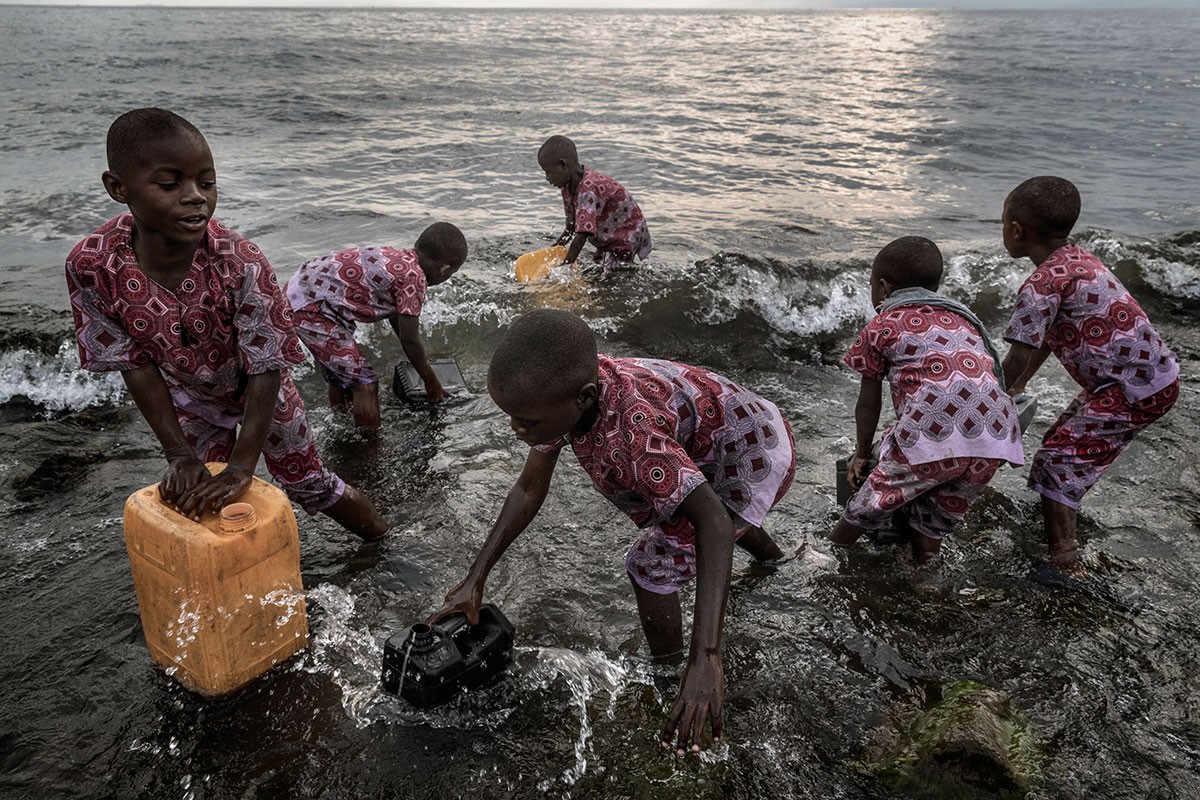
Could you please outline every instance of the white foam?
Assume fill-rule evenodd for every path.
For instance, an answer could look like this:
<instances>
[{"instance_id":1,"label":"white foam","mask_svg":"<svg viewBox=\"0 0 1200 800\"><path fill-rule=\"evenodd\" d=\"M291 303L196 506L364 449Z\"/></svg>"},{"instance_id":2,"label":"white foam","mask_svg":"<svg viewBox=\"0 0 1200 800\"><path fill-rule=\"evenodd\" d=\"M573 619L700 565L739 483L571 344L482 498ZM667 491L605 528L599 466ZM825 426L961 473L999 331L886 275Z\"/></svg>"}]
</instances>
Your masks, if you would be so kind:
<instances>
[{"instance_id":1,"label":"white foam","mask_svg":"<svg viewBox=\"0 0 1200 800\"><path fill-rule=\"evenodd\" d=\"M18 397L23 397L48 412L75 411L90 407L122 402L125 392L124 384L118 373L92 373L81 369L76 348L73 342L65 341L53 357L25 349L0 353L0 404L7 403Z\"/></svg>"}]
</instances>

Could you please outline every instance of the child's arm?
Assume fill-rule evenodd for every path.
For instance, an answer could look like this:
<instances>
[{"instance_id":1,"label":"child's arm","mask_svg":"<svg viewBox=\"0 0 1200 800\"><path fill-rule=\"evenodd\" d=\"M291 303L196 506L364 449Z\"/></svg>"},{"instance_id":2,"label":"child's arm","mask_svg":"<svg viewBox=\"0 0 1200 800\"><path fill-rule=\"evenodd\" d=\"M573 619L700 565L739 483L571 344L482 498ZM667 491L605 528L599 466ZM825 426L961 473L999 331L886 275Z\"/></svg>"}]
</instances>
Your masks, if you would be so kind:
<instances>
[{"instance_id":1,"label":"child's arm","mask_svg":"<svg viewBox=\"0 0 1200 800\"><path fill-rule=\"evenodd\" d=\"M431 402L439 402L447 396L445 391L430 364L419 331L419 316L400 314L394 314L389 317L389 321L400 340L406 356L421 377L425 385L427 399Z\"/></svg>"},{"instance_id":2,"label":"child's arm","mask_svg":"<svg viewBox=\"0 0 1200 800\"><path fill-rule=\"evenodd\" d=\"M1026 384L1046 361L1051 352L1049 345L1044 345L1040 348L1036 349L1027 344L1016 342L1011 342L1009 351L1002 363L1006 388L1007 392L1011 395L1024 394Z\"/></svg>"},{"instance_id":3,"label":"child's arm","mask_svg":"<svg viewBox=\"0 0 1200 800\"><path fill-rule=\"evenodd\" d=\"M705 725L711 720L713 741L719 741L722 729L723 671L721 656L722 630L731 574L734 531L731 517L709 483L703 483L688 495L678 510L694 525L697 578L692 634L688 659L678 695L662 733L663 747L670 747L673 736L677 750L681 755L690 747L692 752L700 751Z\"/></svg>"},{"instance_id":4,"label":"child's arm","mask_svg":"<svg viewBox=\"0 0 1200 800\"><path fill-rule=\"evenodd\" d=\"M442 608L430 617L430 622L456 612L464 612L470 624L477 624L484 585L492 568L511 544L535 517L547 495L550 482L558 457L559 450L547 453L531 447L521 474L508 494L499 516L464 580L446 595Z\"/></svg>"},{"instance_id":5,"label":"child's arm","mask_svg":"<svg viewBox=\"0 0 1200 800\"><path fill-rule=\"evenodd\" d=\"M861 380L859 396L855 408L856 434L856 449L847 466L847 479L851 486L856 489L866 480L869 471L867 466L871 458L875 433L880 417L882 405L882 381L872 379L864 376Z\"/></svg>"},{"instance_id":6,"label":"child's arm","mask_svg":"<svg viewBox=\"0 0 1200 800\"><path fill-rule=\"evenodd\" d=\"M218 474L207 478L186 492L179 500L180 511L189 515L199 515L207 508L214 512L238 497L249 487L271 424L279 393L281 378L280 370L270 370L248 376L243 405L243 418L226 468Z\"/></svg>"},{"instance_id":7,"label":"child's arm","mask_svg":"<svg viewBox=\"0 0 1200 800\"><path fill-rule=\"evenodd\" d=\"M571 264L575 262L587 242L593 235L592 233L584 232L575 233L570 245L565 259L564 264Z\"/></svg>"},{"instance_id":8,"label":"child's arm","mask_svg":"<svg viewBox=\"0 0 1200 800\"><path fill-rule=\"evenodd\" d=\"M566 222L562 233L555 243L556 246L561 246L566 245L574 233L575 229L574 219L568 218Z\"/></svg>"},{"instance_id":9,"label":"child's arm","mask_svg":"<svg viewBox=\"0 0 1200 800\"><path fill-rule=\"evenodd\" d=\"M184 494L209 476L207 468L197 457L183 434L169 389L157 365L149 363L120 373L137 407L159 441L168 462L168 468L159 484L159 494L165 502L177 506Z\"/></svg>"}]
</instances>

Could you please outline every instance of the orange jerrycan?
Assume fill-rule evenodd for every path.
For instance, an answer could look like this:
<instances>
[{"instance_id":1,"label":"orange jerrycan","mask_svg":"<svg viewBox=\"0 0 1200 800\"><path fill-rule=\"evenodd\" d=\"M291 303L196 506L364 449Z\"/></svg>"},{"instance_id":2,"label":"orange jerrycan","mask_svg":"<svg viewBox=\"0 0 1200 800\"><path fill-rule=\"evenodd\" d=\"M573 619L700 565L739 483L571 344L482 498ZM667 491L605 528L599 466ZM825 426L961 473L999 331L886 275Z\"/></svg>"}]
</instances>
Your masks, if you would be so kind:
<instances>
[{"instance_id":1,"label":"orange jerrycan","mask_svg":"<svg viewBox=\"0 0 1200 800\"><path fill-rule=\"evenodd\" d=\"M515 276L518 282L527 283L543 279L549 274L550 270L562 264L568 253L568 249L561 244L524 254L517 259L514 265Z\"/></svg>"},{"instance_id":2,"label":"orange jerrycan","mask_svg":"<svg viewBox=\"0 0 1200 800\"><path fill-rule=\"evenodd\" d=\"M254 476L250 488L235 502L225 506L219 514L207 514L194 522L161 501L156 483L129 496L124 509L124 531L146 643L154 662L188 688L208 697L233 692L305 647L309 635L300 573L298 529L291 504L282 490ZM226 465L211 462L207 466L214 475Z\"/></svg>"}]
</instances>

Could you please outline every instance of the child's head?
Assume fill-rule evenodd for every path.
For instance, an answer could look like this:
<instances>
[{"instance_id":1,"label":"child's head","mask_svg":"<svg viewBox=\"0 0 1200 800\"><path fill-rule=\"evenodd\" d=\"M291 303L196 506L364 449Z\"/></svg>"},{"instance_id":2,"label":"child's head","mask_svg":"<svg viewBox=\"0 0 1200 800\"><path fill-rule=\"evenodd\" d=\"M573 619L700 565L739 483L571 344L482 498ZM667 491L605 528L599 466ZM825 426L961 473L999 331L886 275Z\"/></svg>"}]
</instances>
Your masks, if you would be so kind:
<instances>
[{"instance_id":1,"label":"child's head","mask_svg":"<svg viewBox=\"0 0 1200 800\"><path fill-rule=\"evenodd\" d=\"M943 260L941 252L935 243L925 237L909 236L896 239L882 248L873 261L870 282L872 303L876 308L895 290L913 287L921 287L933 292L938 290L943 272Z\"/></svg>"},{"instance_id":2,"label":"child's head","mask_svg":"<svg viewBox=\"0 0 1200 800\"><path fill-rule=\"evenodd\" d=\"M468 253L468 246L463 234L455 225L445 222L436 222L427 227L419 236L414 246L420 266L425 275L428 285L438 285L453 276L465 261Z\"/></svg>"},{"instance_id":3,"label":"child's head","mask_svg":"<svg viewBox=\"0 0 1200 800\"><path fill-rule=\"evenodd\" d=\"M597 399L598 362L595 336L583 319L569 312L552 309L537 309L519 316L506 331L493 354L488 373L488 389L494 401L510 418L510 424L519 439L531 445L550 444L575 429L584 415L594 408Z\"/></svg>"},{"instance_id":4,"label":"child's head","mask_svg":"<svg viewBox=\"0 0 1200 800\"><path fill-rule=\"evenodd\" d=\"M175 243L196 244L203 237L217 202L216 172L207 142L195 126L172 112L156 108L140 108L121 115L110 125L106 145L108 168L101 178L112 199L128 206L140 236L158 238Z\"/></svg>"},{"instance_id":5,"label":"child's head","mask_svg":"<svg viewBox=\"0 0 1200 800\"><path fill-rule=\"evenodd\" d=\"M1003 239L1006 250L1015 258L1029 255L1030 249L1039 245L1056 247L1065 242L1077 220L1081 209L1081 199L1077 188L1068 180L1054 176L1040 176L1026 180L1010 192L1005 201L1002 215Z\"/></svg>"},{"instance_id":6,"label":"child's head","mask_svg":"<svg viewBox=\"0 0 1200 800\"><path fill-rule=\"evenodd\" d=\"M548 138L542 145L538 153L538 163L545 173L547 181L559 188L567 185L572 177L576 175L581 171L576 148L574 142L565 136L555 135Z\"/></svg>"}]
</instances>

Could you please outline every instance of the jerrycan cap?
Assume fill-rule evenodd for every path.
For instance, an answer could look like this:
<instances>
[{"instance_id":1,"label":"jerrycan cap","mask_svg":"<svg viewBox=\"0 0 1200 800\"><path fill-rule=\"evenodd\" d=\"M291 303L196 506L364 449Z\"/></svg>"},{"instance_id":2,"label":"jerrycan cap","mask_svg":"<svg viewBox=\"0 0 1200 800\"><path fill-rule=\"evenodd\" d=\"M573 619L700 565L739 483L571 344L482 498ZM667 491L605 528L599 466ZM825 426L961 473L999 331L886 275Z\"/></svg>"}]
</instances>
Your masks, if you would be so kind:
<instances>
[{"instance_id":1,"label":"jerrycan cap","mask_svg":"<svg viewBox=\"0 0 1200 800\"><path fill-rule=\"evenodd\" d=\"M242 502L235 502L222 507L217 532L226 535L233 535L243 533L254 528L258 521L254 508L250 503Z\"/></svg>"}]
</instances>

